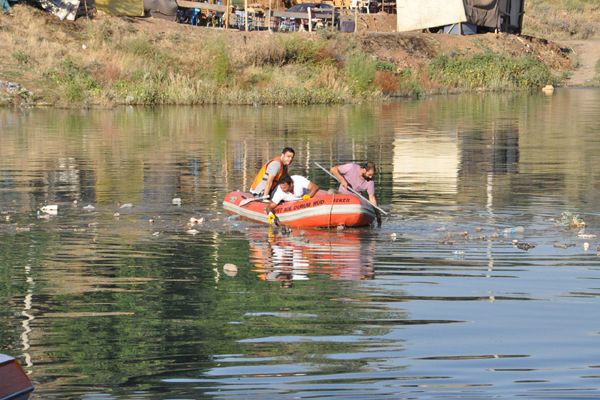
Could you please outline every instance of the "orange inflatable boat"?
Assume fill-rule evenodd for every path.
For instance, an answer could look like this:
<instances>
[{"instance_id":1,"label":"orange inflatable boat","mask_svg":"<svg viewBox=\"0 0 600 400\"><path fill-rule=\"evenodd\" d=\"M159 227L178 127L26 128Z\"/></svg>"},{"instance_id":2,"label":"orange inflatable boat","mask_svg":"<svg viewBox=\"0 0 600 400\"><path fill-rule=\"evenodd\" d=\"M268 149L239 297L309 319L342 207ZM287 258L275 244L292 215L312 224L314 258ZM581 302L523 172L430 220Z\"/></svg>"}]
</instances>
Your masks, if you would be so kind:
<instances>
[{"instance_id":1,"label":"orange inflatable boat","mask_svg":"<svg viewBox=\"0 0 600 400\"><path fill-rule=\"evenodd\" d=\"M319 191L314 197L308 200L300 200L292 202L285 202L278 205L275 211L281 225L309 228L322 228L342 226L349 227L369 226L375 220L375 211L372 206L358 197L351 194L330 194L324 191ZM250 220L262 223L268 223L266 209L268 201L255 200L248 203L247 199L253 199L252 194L239 191L235 191L226 195L223 202L224 209L229 212Z\"/></svg>"},{"instance_id":2,"label":"orange inflatable boat","mask_svg":"<svg viewBox=\"0 0 600 400\"><path fill-rule=\"evenodd\" d=\"M21 367L17 360L12 357L2 354L0 354L0 400L27 400L34 389L30 380Z\"/></svg>"}]
</instances>

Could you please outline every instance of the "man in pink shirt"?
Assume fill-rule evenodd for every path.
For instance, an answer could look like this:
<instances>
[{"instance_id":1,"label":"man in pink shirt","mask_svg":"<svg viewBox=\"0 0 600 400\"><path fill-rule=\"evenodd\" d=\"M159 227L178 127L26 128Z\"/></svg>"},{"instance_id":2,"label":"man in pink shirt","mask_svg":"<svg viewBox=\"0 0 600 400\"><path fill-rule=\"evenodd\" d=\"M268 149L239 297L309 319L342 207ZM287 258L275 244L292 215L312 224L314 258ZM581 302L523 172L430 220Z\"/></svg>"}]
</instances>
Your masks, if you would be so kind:
<instances>
[{"instance_id":1,"label":"man in pink shirt","mask_svg":"<svg viewBox=\"0 0 600 400\"><path fill-rule=\"evenodd\" d=\"M355 191L359 193L365 191L368 193L369 201L375 205L377 205L375 194L373 178L376 172L376 165L372 162L367 162L361 165L354 163L348 163L332 167L330 171L340 182L339 193L351 193L346 189L350 187Z\"/></svg>"}]
</instances>

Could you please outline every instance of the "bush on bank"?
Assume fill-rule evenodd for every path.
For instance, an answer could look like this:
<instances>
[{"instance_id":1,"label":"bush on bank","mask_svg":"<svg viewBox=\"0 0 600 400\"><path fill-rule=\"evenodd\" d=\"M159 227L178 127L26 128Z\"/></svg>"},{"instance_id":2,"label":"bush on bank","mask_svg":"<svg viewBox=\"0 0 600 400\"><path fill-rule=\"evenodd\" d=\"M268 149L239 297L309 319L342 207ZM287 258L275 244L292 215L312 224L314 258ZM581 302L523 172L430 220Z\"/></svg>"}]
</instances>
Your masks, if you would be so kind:
<instances>
[{"instance_id":1,"label":"bush on bank","mask_svg":"<svg viewBox=\"0 0 600 400\"><path fill-rule=\"evenodd\" d=\"M435 58L429 66L429 74L430 78L451 89L457 89L472 90L476 89L493 90L507 90L539 88L549 83L555 83L555 79L547 66L539 61L527 56L521 57L512 57L492 52L467 56L454 56L442 55Z\"/></svg>"}]
</instances>

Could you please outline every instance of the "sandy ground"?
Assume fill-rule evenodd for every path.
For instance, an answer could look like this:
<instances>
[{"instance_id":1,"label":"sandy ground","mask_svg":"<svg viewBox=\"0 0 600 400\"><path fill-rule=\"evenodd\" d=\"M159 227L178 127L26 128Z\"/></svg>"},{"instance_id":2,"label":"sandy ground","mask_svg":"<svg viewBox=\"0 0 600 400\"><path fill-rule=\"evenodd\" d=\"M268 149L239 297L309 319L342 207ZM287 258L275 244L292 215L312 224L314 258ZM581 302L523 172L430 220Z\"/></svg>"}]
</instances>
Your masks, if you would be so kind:
<instances>
[{"instance_id":1,"label":"sandy ground","mask_svg":"<svg viewBox=\"0 0 600 400\"><path fill-rule=\"evenodd\" d=\"M596 75L596 64L600 59L600 39L595 39L593 40L582 40L560 41L561 45L571 48L576 56L578 67L574 70L572 75L568 81L566 86L583 86L590 85Z\"/></svg>"}]
</instances>

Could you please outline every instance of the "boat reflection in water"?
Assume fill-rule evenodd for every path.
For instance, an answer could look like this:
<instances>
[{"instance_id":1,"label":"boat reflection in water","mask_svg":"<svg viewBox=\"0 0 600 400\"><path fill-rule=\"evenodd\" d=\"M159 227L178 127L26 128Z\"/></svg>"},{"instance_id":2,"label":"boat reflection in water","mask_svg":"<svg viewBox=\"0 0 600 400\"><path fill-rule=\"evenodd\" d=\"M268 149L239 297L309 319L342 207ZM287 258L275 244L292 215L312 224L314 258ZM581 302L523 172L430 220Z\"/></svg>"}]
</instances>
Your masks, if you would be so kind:
<instances>
[{"instance_id":1,"label":"boat reflection in water","mask_svg":"<svg viewBox=\"0 0 600 400\"><path fill-rule=\"evenodd\" d=\"M356 280L373 279L374 275L373 262L375 250L375 240L367 229L339 231L308 229L302 230L295 230L287 234L282 234L275 229L269 228L268 230L256 229L249 232L250 252L250 260L254 265L253 271L258 274L259 279L267 281L280 281L282 287L291 287L294 281L313 279L319 276L325 276L335 280Z\"/></svg>"}]
</instances>

